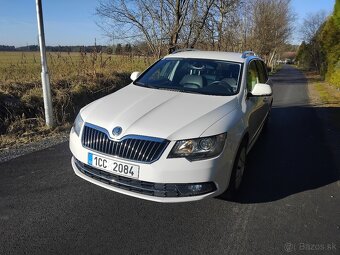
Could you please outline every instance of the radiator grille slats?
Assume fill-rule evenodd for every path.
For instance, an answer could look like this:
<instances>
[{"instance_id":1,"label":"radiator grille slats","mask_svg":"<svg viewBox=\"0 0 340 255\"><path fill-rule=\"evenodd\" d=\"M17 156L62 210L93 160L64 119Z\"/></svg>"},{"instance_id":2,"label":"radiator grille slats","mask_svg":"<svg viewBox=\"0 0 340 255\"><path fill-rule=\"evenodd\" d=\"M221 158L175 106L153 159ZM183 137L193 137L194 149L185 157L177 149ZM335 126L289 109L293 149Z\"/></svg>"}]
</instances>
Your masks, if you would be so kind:
<instances>
[{"instance_id":1,"label":"radiator grille slats","mask_svg":"<svg viewBox=\"0 0 340 255\"><path fill-rule=\"evenodd\" d=\"M85 126L83 131L82 138L82 143L84 147L106 154L115 156L120 158L134 161L150 163L158 159L168 144L167 140L158 139L141 137L135 136L130 136L122 140L118 141L114 141L110 139L106 133L100 130L87 126Z\"/></svg>"}]
</instances>

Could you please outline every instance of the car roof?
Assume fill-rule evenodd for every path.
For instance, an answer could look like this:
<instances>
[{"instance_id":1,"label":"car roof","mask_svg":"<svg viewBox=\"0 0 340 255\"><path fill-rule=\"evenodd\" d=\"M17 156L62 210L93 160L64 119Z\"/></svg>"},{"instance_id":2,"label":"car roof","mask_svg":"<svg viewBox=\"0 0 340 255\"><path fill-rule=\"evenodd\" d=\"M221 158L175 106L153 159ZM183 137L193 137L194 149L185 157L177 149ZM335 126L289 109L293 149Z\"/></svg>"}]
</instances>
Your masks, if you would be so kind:
<instances>
[{"instance_id":1,"label":"car roof","mask_svg":"<svg viewBox=\"0 0 340 255\"><path fill-rule=\"evenodd\" d=\"M244 56L244 53L229 52L217 51L211 51L191 50L182 50L184 51L175 52L171 54L164 57L165 58L191 58L204 59L221 60L242 63L246 62L248 58L253 58L260 59L257 57L252 55L250 56Z\"/></svg>"}]
</instances>

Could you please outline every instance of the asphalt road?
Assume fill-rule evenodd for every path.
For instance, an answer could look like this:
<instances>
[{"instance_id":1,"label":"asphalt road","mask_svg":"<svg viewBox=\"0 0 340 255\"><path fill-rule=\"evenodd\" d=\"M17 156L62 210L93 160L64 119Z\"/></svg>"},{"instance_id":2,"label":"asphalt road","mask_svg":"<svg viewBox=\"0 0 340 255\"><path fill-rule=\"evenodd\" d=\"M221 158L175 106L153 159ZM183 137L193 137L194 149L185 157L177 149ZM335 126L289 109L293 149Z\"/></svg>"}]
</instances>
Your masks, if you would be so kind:
<instances>
[{"instance_id":1,"label":"asphalt road","mask_svg":"<svg viewBox=\"0 0 340 255\"><path fill-rule=\"evenodd\" d=\"M275 100L268 131L262 134L249 155L247 172L237 202L231 202L218 198L210 199L198 202L179 204L162 204L135 199L106 190L82 180L74 174L70 164L71 154L66 143L20 157L4 163L0 164L0 254L200 254L340 254L340 188L336 157L330 151L330 147L324 135L324 128L318 119L315 108L309 107L305 77L298 71L286 65L274 78L274 92Z\"/></svg>"}]
</instances>

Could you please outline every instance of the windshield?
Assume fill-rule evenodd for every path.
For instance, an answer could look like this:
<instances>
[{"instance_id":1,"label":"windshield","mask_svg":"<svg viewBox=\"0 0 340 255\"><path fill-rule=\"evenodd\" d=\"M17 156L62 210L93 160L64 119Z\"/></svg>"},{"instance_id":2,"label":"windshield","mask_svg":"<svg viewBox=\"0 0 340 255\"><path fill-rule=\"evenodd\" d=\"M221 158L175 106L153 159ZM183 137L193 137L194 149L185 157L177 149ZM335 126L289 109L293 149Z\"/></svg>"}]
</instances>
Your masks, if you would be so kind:
<instances>
[{"instance_id":1,"label":"windshield","mask_svg":"<svg viewBox=\"0 0 340 255\"><path fill-rule=\"evenodd\" d=\"M234 95L237 93L240 79L241 65L242 64L238 63L216 60L200 59L190 59L168 58L159 61L140 76L134 83L135 84L141 86L162 89L179 91L183 92L227 96Z\"/></svg>"}]
</instances>

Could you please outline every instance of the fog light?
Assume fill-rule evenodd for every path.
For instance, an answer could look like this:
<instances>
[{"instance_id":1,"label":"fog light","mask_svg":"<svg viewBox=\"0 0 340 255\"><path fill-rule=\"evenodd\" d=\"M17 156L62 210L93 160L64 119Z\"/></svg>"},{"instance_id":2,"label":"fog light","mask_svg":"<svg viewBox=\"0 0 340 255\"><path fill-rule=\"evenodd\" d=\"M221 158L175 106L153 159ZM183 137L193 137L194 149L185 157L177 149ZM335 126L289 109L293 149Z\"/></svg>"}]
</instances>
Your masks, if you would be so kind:
<instances>
[{"instance_id":1,"label":"fog light","mask_svg":"<svg viewBox=\"0 0 340 255\"><path fill-rule=\"evenodd\" d=\"M183 184L176 184L176 186L179 192L180 192L180 196L190 196L201 195L212 192L216 190L216 187L214 183L212 182L208 182L206 183L201 183Z\"/></svg>"},{"instance_id":2,"label":"fog light","mask_svg":"<svg viewBox=\"0 0 340 255\"><path fill-rule=\"evenodd\" d=\"M189 185L188 188L190 190L193 192L199 192L203 187L203 185L199 184L195 184L193 185Z\"/></svg>"}]
</instances>

